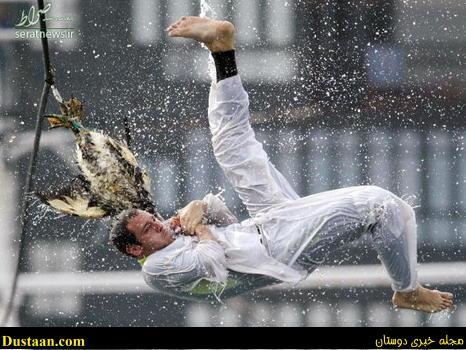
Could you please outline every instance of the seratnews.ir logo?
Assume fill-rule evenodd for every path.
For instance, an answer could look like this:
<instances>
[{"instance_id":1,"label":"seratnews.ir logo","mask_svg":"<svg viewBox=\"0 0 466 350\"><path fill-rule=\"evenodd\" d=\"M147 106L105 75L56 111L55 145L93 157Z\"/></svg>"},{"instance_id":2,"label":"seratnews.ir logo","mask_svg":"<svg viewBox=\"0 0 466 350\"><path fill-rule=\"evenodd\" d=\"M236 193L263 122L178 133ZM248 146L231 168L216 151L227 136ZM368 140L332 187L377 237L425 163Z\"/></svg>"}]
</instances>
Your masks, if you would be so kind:
<instances>
[{"instance_id":1,"label":"seratnews.ir logo","mask_svg":"<svg viewBox=\"0 0 466 350\"><path fill-rule=\"evenodd\" d=\"M72 20L71 16L47 16L51 9L52 5L49 3L45 5L44 9L37 9L34 5L30 7L28 11L22 9L20 21L15 26L16 31L14 36L18 39L32 39L45 37L55 39L72 39L74 34L74 28L67 25L69 22L70 24ZM66 28L62 26L58 27L48 27L46 33L40 32L40 15L44 14L44 22L50 22L58 24L67 24Z\"/></svg>"}]
</instances>

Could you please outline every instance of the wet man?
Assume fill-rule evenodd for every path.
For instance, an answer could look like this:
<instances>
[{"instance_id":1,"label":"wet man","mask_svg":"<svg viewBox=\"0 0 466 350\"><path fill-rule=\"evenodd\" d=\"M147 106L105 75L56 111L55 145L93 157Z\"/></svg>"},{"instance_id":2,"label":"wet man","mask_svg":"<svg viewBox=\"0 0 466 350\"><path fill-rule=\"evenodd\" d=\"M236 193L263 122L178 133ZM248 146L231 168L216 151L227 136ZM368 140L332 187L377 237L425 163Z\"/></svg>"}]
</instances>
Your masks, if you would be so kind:
<instances>
[{"instance_id":1,"label":"wet man","mask_svg":"<svg viewBox=\"0 0 466 350\"><path fill-rule=\"evenodd\" d=\"M132 209L121 214L111 233L111 241L122 252L140 260L146 282L156 289L175 296L200 299L225 298L268 285L283 282L296 283L303 280L320 265L326 263L329 252L342 251L352 242L367 234L372 238L375 248L391 279L394 292L392 301L396 307L435 312L448 308L453 304L453 294L423 288L417 281L416 266L416 223L413 209L394 194L375 186L360 186L338 189L300 198L282 175L270 162L260 143L256 139L249 121L248 96L243 87L236 67L234 45L234 28L231 23L196 17L183 17L168 28L168 36L190 38L205 44L210 50L215 62L217 73L217 82L211 85L208 115L215 158L247 208L251 218L240 223L218 197L209 194L201 201L192 202L178 212L177 219L162 223L149 213ZM175 234L181 228L181 234Z\"/></svg>"}]
</instances>

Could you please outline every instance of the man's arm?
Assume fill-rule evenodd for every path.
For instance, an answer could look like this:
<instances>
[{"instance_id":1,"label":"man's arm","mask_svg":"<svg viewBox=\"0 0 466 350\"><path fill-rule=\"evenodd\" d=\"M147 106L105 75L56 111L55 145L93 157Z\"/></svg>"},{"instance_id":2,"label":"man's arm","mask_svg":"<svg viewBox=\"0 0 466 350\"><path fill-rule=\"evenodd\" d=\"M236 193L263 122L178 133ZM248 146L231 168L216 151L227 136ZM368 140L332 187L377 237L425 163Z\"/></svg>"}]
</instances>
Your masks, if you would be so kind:
<instances>
[{"instance_id":1,"label":"man's arm","mask_svg":"<svg viewBox=\"0 0 466 350\"><path fill-rule=\"evenodd\" d=\"M216 238L213 235L210 230L206 225L200 224L195 228L195 233L196 235L199 239L199 241L212 240L218 242Z\"/></svg>"},{"instance_id":2,"label":"man's arm","mask_svg":"<svg viewBox=\"0 0 466 350\"><path fill-rule=\"evenodd\" d=\"M153 288L173 293L181 292L183 293L191 291L199 282L204 279L210 282L221 283L226 283L228 272L226 266L226 262L224 250L212 234L206 225L198 225L195 230L195 234L199 240L197 243L185 240L183 246L168 252L163 250L149 257L143 266L143 273L148 276L144 277Z\"/></svg>"},{"instance_id":3,"label":"man's arm","mask_svg":"<svg viewBox=\"0 0 466 350\"><path fill-rule=\"evenodd\" d=\"M214 195L210 193L203 198L203 202L207 204L205 217L208 224L213 224L217 226L226 226L239 222L235 215L231 212L222 199L220 199L219 195Z\"/></svg>"},{"instance_id":4,"label":"man's arm","mask_svg":"<svg viewBox=\"0 0 466 350\"><path fill-rule=\"evenodd\" d=\"M217 196L219 195L208 194L202 200L196 200L191 202L185 207L179 210L177 215L180 221L181 227L184 232L191 234L195 234L195 228L200 224L204 222L208 224L213 224L219 226L226 226L238 222L238 219L231 212L222 200Z\"/></svg>"}]
</instances>

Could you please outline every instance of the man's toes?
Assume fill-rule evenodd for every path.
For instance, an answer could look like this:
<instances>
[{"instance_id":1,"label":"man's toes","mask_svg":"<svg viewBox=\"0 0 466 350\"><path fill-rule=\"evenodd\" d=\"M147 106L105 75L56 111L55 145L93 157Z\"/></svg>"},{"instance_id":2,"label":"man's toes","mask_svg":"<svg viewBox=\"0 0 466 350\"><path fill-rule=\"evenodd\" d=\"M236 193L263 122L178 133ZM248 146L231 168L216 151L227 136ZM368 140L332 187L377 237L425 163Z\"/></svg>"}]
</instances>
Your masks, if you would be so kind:
<instances>
[{"instance_id":1,"label":"man's toes","mask_svg":"<svg viewBox=\"0 0 466 350\"><path fill-rule=\"evenodd\" d=\"M449 303L453 303L453 299L449 297L442 297L442 300L448 302Z\"/></svg>"},{"instance_id":2,"label":"man's toes","mask_svg":"<svg viewBox=\"0 0 466 350\"><path fill-rule=\"evenodd\" d=\"M182 17L177 21L173 24L175 24L179 26L182 25L180 26L186 25L186 21L188 20L189 16L184 16Z\"/></svg>"},{"instance_id":3,"label":"man's toes","mask_svg":"<svg viewBox=\"0 0 466 350\"><path fill-rule=\"evenodd\" d=\"M444 310L448 309L451 305L446 304L442 304L442 306L441 310Z\"/></svg>"},{"instance_id":4,"label":"man's toes","mask_svg":"<svg viewBox=\"0 0 466 350\"><path fill-rule=\"evenodd\" d=\"M177 37L181 36L181 34L179 28L172 28L168 30L168 35L171 37Z\"/></svg>"},{"instance_id":5,"label":"man's toes","mask_svg":"<svg viewBox=\"0 0 466 350\"><path fill-rule=\"evenodd\" d=\"M453 296L454 297L452 293L444 292L442 293L442 297L449 299L449 300L453 300Z\"/></svg>"},{"instance_id":6,"label":"man's toes","mask_svg":"<svg viewBox=\"0 0 466 350\"><path fill-rule=\"evenodd\" d=\"M444 306L444 308L448 308L452 306L454 304L450 301L446 301L446 300L442 302L442 306Z\"/></svg>"},{"instance_id":7,"label":"man's toes","mask_svg":"<svg viewBox=\"0 0 466 350\"><path fill-rule=\"evenodd\" d=\"M442 305L447 305L447 307L449 307L453 305L452 301L448 300L443 300L442 303Z\"/></svg>"},{"instance_id":8,"label":"man's toes","mask_svg":"<svg viewBox=\"0 0 466 350\"><path fill-rule=\"evenodd\" d=\"M453 295L449 293L442 293L440 296L442 301L451 302L452 304L453 300Z\"/></svg>"}]
</instances>

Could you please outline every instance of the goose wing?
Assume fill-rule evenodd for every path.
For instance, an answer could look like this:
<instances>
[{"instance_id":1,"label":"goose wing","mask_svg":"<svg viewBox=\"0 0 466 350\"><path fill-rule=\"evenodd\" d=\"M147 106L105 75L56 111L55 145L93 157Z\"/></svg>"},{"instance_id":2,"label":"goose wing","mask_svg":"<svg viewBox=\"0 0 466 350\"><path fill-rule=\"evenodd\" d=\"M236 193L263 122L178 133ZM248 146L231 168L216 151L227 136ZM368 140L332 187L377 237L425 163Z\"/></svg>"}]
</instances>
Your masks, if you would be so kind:
<instances>
[{"instance_id":1,"label":"goose wing","mask_svg":"<svg viewBox=\"0 0 466 350\"><path fill-rule=\"evenodd\" d=\"M69 184L63 187L46 192L36 192L36 196L45 204L53 208L57 211L65 214L82 217L88 219L97 219L111 214L110 211L99 206L97 201L90 191L88 183L84 178L78 176L72 180Z\"/></svg>"}]
</instances>

